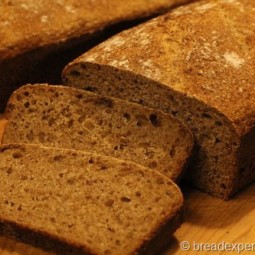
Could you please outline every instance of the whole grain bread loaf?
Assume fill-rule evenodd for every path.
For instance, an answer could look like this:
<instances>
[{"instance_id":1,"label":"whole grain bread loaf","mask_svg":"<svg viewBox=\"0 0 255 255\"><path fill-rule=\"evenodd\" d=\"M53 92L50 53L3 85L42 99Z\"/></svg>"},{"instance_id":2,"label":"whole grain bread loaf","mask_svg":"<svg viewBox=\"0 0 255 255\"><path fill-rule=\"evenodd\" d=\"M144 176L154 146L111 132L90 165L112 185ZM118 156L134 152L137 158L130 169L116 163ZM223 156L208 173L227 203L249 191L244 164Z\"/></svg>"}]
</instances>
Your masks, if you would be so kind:
<instances>
[{"instance_id":1,"label":"whole grain bread loaf","mask_svg":"<svg viewBox=\"0 0 255 255\"><path fill-rule=\"evenodd\" d=\"M69 148L91 151L132 161L161 172L170 178L175 181L179 178L192 152L193 144L193 138L191 133L181 122L169 115L157 110L148 108L122 100L99 96L93 93L68 87L60 86L36 85L28 85L20 88L14 92L9 101L5 114L5 119L7 119L7 125L2 140L3 143L27 143L42 144L47 146Z\"/></svg>"},{"instance_id":2,"label":"whole grain bread loaf","mask_svg":"<svg viewBox=\"0 0 255 255\"><path fill-rule=\"evenodd\" d=\"M0 200L0 233L45 249L54 251L58 254L128 255L139 254L157 254L156 249L168 242L171 235L181 222L181 211L183 203L183 197L178 187L166 177L137 164L91 153L72 150L51 148L33 145L12 145L0 145L0 183L1 187Z\"/></svg>"},{"instance_id":3,"label":"whole grain bread loaf","mask_svg":"<svg viewBox=\"0 0 255 255\"><path fill-rule=\"evenodd\" d=\"M68 61L68 57L62 59L62 55L72 54L70 56L77 56L76 51L61 53L62 50L72 48L78 43L86 41L103 29L110 26L124 21L137 19L161 13L172 7L192 1L190 0L129 0L128 4L125 2L117 0L82 0L58 0L54 1L50 0L1 0L0 3L0 68L0 112L3 110L8 98L15 87L38 79L42 82L45 76L49 79L58 79L53 76L61 77L59 68L66 65L59 61ZM48 65L42 66L46 58L49 58ZM55 65L51 65L52 58ZM105 36L100 32L101 36Z\"/></svg>"},{"instance_id":4,"label":"whole grain bread loaf","mask_svg":"<svg viewBox=\"0 0 255 255\"><path fill-rule=\"evenodd\" d=\"M193 132L197 145L196 156L189 177L195 186L219 197L228 198L238 190L254 180L255 176L255 100L255 45L255 1L242 0L228 1L216 1L204 1L181 7L130 30L124 31L86 53L68 65L64 70L63 77L65 84L102 94L117 97L171 113L186 123Z\"/></svg>"}]
</instances>

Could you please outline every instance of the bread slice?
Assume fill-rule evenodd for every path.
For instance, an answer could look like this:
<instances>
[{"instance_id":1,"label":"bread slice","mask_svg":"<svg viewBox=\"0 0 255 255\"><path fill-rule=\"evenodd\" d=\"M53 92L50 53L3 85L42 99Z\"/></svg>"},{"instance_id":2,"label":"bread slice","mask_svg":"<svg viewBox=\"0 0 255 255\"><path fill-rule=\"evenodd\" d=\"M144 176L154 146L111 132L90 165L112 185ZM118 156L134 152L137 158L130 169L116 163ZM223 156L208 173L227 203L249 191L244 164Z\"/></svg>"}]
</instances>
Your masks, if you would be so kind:
<instances>
[{"instance_id":1,"label":"bread slice","mask_svg":"<svg viewBox=\"0 0 255 255\"><path fill-rule=\"evenodd\" d=\"M69 148L91 151L106 155L129 160L159 171L175 181L180 177L183 168L192 152L193 142L193 138L190 131L181 123L172 117L159 111L121 100L104 97L85 91L67 87L59 86L37 85L28 85L22 87L15 92L10 99L5 113L5 117L8 121L2 140L3 143L27 143L42 144L47 146Z\"/></svg>"},{"instance_id":2,"label":"bread slice","mask_svg":"<svg viewBox=\"0 0 255 255\"><path fill-rule=\"evenodd\" d=\"M176 6L192 1L193 0L129 0L128 4L122 1L112 0L102 1L104 0L60 0L56 1L48 0L39 1L29 0L17 0L13 1L5 0L0 2L0 11L1 15L0 26L0 33L1 37L0 46L0 112L2 112L9 97L12 91L19 86L29 82L48 82L54 80L60 81L62 68L72 59L80 54L77 53L90 47L98 41L101 41L116 30L120 31L122 27L131 26L127 21L141 20L143 18L158 14ZM128 24L123 24L118 27L112 26L125 22Z\"/></svg>"},{"instance_id":3,"label":"bread slice","mask_svg":"<svg viewBox=\"0 0 255 255\"><path fill-rule=\"evenodd\" d=\"M52 148L33 145L0 145L0 181L1 185L0 204L1 208L0 215L0 232L6 235L61 254L103 254L107 255L146 254L156 254L154 249L162 246L161 239L169 242L169 236L180 224L180 215L183 203L183 198L179 188L165 176L134 163L91 153L72 150Z\"/></svg>"},{"instance_id":4,"label":"bread slice","mask_svg":"<svg viewBox=\"0 0 255 255\"><path fill-rule=\"evenodd\" d=\"M186 123L194 134L197 146L197 151L193 166L189 176L194 185L212 194L226 199L255 179L255 113L255 89L254 83L255 71L254 67L255 55L255 27L250 25L254 23L255 11L255 1L218 1L203 1L178 8L168 13L130 30L124 31L86 53L68 65L63 72L63 79L66 85L92 91L103 95L117 97L153 108L160 109L175 116Z\"/></svg>"}]
</instances>

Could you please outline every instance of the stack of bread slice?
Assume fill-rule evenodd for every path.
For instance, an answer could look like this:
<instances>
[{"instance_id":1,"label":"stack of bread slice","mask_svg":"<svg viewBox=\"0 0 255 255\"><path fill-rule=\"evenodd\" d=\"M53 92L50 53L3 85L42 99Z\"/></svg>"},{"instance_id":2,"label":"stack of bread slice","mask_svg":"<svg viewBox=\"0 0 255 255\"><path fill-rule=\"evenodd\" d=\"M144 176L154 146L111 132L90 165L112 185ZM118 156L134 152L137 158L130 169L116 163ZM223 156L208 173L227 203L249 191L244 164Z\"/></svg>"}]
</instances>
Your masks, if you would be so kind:
<instances>
[{"instance_id":1,"label":"stack of bread slice","mask_svg":"<svg viewBox=\"0 0 255 255\"><path fill-rule=\"evenodd\" d=\"M178 181L185 169L193 149L193 137L188 128L178 120L163 112L118 99L101 96L90 92L68 87L38 84L23 86L13 93L8 103L4 116L7 124L3 135L0 155L1 186L3 190L1 197L1 232L9 236L58 253L87 254L154 254L169 241L170 236L180 224L183 204L183 198L180 190L174 182Z\"/></svg>"}]
</instances>

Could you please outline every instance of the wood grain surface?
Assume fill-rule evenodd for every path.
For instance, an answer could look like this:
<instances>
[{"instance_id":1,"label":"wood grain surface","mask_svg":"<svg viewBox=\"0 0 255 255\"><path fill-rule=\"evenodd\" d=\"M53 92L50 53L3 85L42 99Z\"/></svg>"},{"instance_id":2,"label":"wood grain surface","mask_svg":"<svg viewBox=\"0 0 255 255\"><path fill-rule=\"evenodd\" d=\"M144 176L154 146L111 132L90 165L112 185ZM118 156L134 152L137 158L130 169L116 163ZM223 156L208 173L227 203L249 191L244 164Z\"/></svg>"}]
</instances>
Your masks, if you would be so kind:
<instances>
[{"instance_id":1,"label":"wood grain surface","mask_svg":"<svg viewBox=\"0 0 255 255\"><path fill-rule=\"evenodd\" d=\"M230 255L236 254L249 255L255 254L255 183L237 194L233 199L227 201L223 201L219 199L212 197L197 190L186 186L182 187L185 198L185 221L182 226L178 229L173 238L169 241L169 245L166 249L165 255L191 255L195 254ZM0 236L0 255L51 255L53 254L22 243L17 242L7 238ZM183 241L189 242L190 249L186 251L182 250L180 246ZM4 129L5 121L0 119L0 138ZM198 245L207 244L207 247L203 246L203 250L197 251ZM227 250L223 251L223 244L227 245ZM219 246L219 250L215 251L216 244ZM241 249L238 254L237 246Z\"/></svg>"}]
</instances>

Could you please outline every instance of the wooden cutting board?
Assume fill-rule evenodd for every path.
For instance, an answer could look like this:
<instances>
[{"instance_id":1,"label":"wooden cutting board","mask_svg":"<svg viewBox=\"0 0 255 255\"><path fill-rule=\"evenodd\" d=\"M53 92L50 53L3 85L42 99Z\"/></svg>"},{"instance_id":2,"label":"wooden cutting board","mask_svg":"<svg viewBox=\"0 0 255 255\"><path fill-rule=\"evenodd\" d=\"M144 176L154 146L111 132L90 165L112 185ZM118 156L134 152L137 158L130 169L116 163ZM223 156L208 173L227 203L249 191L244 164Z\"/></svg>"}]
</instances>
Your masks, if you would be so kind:
<instances>
[{"instance_id":1,"label":"wooden cutting board","mask_svg":"<svg viewBox=\"0 0 255 255\"><path fill-rule=\"evenodd\" d=\"M190 255L197 254L228 255L238 254L236 244L242 249L246 248L246 251L241 251L240 255L251 255L255 253L255 183L241 192L229 201L224 201L214 198L195 189L187 187L183 187L185 198L185 221L182 226L178 229L174 236L170 241L165 255ZM0 255L54 255L49 253L28 245L11 240L0 236ZM233 251L208 251L215 249L217 244L221 250L224 244ZM180 247L183 241L187 241L191 248L187 251L182 250ZM5 122L0 119L0 138L4 129ZM207 247L203 246L203 250L197 251L198 247L204 244L208 244Z\"/></svg>"}]
</instances>

